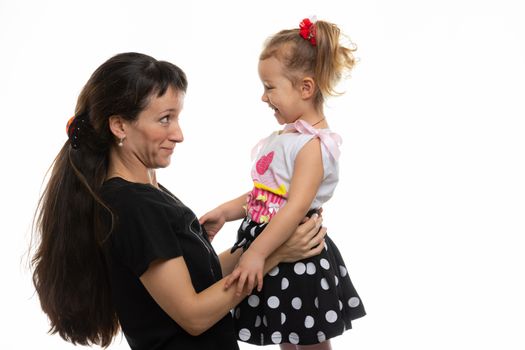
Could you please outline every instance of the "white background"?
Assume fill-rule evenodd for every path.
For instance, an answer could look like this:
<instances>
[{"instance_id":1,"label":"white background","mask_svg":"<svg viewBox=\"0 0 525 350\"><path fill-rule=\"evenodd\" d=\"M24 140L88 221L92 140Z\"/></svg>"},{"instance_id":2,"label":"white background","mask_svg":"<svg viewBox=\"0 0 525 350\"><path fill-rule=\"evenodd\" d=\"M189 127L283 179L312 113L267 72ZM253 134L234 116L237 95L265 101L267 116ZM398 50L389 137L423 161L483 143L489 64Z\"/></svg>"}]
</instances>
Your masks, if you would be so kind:
<instances>
[{"instance_id":1,"label":"white background","mask_svg":"<svg viewBox=\"0 0 525 350\"><path fill-rule=\"evenodd\" d=\"M186 141L178 146L170 168L158 172L159 180L187 203L198 215L249 189L250 149L255 142L277 127L271 112L260 100L262 89L256 72L257 58L264 38L281 29L295 27L302 18L312 15L339 24L358 46L359 63L345 85L346 95L329 101L326 111L331 127L344 137L340 186L332 200L325 205L325 223L345 258L353 280L364 302L369 315L354 322L354 329L332 340L336 349L525 349L524 248L521 237L525 232L525 26L519 1L418 0L276 1L0 1L0 120L2 172L0 251L0 349L73 349L72 345L46 333L49 325L34 296L25 254L29 243L31 222L47 168L66 139L65 124L73 112L78 94L94 69L111 56L124 51L139 51L177 64L186 71L190 83L182 118ZM233 243L236 223L222 230L214 243L218 251ZM118 338L109 349L129 349L124 339ZM242 350L256 348L241 343Z\"/></svg>"}]
</instances>

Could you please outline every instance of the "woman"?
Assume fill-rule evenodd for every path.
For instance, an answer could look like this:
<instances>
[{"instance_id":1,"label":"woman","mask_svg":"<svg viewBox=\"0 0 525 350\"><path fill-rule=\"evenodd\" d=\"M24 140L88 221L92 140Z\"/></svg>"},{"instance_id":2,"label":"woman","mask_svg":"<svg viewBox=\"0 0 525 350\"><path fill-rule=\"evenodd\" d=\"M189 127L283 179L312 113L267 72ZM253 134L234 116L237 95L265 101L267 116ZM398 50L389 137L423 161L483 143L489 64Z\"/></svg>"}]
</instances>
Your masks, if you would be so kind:
<instances>
[{"instance_id":1,"label":"woman","mask_svg":"<svg viewBox=\"0 0 525 350\"><path fill-rule=\"evenodd\" d=\"M75 344L98 344L107 348L120 326L132 349L238 349L229 311L247 295L237 296L234 288L226 288L222 276L231 273L241 254L225 252L217 256L205 231L192 211L158 182L154 170L168 166L176 144L184 140L178 120L183 105L187 84L185 73L177 66L137 53L123 53L110 58L95 71L80 94L74 116L67 125L68 139L55 160L49 181L40 201L37 222L39 244L33 258L33 279L43 310L50 319L52 332ZM282 261L294 261L317 254L323 249L324 229L319 230L320 219L311 219L297 229L295 235L269 258L265 266L265 273ZM217 223L210 222L207 227L212 237Z\"/></svg>"}]
</instances>

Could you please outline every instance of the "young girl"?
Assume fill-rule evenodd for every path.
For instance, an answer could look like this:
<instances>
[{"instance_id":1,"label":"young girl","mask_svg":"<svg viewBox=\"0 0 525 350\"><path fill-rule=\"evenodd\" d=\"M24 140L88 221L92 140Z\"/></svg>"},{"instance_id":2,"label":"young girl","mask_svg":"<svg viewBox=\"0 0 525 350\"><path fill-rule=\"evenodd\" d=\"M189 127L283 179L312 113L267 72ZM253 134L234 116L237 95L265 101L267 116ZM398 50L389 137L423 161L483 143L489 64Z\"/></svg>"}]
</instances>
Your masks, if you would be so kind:
<instances>
[{"instance_id":1,"label":"young girl","mask_svg":"<svg viewBox=\"0 0 525 350\"><path fill-rule=\"evenodd\" d=\"M251 172L254 186L250 192L223 204L203 216L200 220L211 236L215 235L225 222L244 218L238 232L238 240L232 250L242 247L244 252L236 268L227 281L227 287L237 281L237 292L251 292L254 286L258 288L233 310L238 339L257 345L280 344L282 349L300 349L302 345L309 345L307 349L330 349L329 339L351 328L351 321L366 314L361 300L353 286L342 258L335 245L327 235L323 254L293 264L281 263L263 279L263 267L266 258L282 244L306 215L312 215L331 197L338 182L338 164L340 137L329 129L323 110L324 97L337 94L334 89L345 72L354 66L353 49L340 45L340 31L336 25L323 21L312 22L304 18L299 28L280 31L268 41L260 56L259 75L265 89L261 99L274 111L275 118L284 128L259 142L254 149L255 162Z\"/></svg>"}]
</instances>

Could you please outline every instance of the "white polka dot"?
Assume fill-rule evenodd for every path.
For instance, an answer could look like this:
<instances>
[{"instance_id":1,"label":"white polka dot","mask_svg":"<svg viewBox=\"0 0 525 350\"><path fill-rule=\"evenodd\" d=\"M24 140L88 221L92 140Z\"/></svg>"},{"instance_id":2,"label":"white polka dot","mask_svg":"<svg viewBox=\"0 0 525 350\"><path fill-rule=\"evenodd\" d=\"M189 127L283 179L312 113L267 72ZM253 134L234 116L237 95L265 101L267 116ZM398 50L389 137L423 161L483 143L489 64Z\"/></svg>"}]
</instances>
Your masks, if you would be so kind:
<instances>
[{"instance_id":1,"label":"white polka dot","mask_svg":"<svg viewBox=\"0 0 525 350\"><path fill-rule=\"evenodd\" d=\"M289 340L291 344L298 344L299 342L299 337L297 333L291 332L289 335Z\"/></svg>"},{"instance_id":2,"label":"white polka dot","mask_svg":"<svg viewBox=\"0 0 525 350\"><path fill-rule=\"evenodd\" d=\"M250 231L251 236L254 237L255 237L256 231L255 233L256 227L253 227Z\"/></svg>"},{"instance_id":3,"label":"white polka dot","mask_svg":"<svg viewBox=\"0 0 525 350\"><path fill-rule=\"evenodd\" d=\"M316 308L319 308L319 301L317 296L314 300L314 304Z\"/></svg>"},{"instance_id":4,"label":"white polka dot","mask_svg":"<svg viewBox=\"0 0 525 350\"><path fill-rule=\"evenodd\" d=\"M241 247L246 243L246 239L244 237L241 242L239 242L238 246Z\"/></svg>"},{"instance_id":5,"label":"white polka dot","mask_svg":"<svg viewBox=\"0 0 525 350\"><path fill-rule=\"evenodd\" d=\"M339 267L340 272L340 276L343 277L345 277L347 273L347 271L345 267L341 265Z\"/></svg>"},{"instance_id":6,"label":"white polka dot","mask_svg":"<svg viewBox=\"0 0 525 350\"><path fill-rule=\"evenodd\" d=\"M289 282L287 278L283 277L281 283L281 289L284 290L288 288L289 284Z\"/></svg>"},{"instance_id":7,"label":"white polka dot","mask_svg":"<svg viewBox=\"0 0 525 350\"><path fill-rule=\"evenodd\" d=\"M258 296L256 295L251 295L248 299L248 304L252 307L257 307L259 304L260 300Z\"/></svg>"},{"instance_id":8,"label":"white polka dot","mask_svg":"<svg viewBox=\"0 0 525 350\"><path fill-rule=\"evenodd\" d=\"M267 301L267 305L271 308L274 309L278 307L280 303L279 299L275 296L270 296Z\"/></svg>"},{"instance_id":9,"label":"white polka dot","mask_svg":"<svg viewBox=\"0 0 525 350\"><path fill-rule=\"evenodd\" d=\"M245 230L247 227L249 223L247 221L243 221L242 226L242 230Z\"/></svg>"},{"instance_id":10,"label":"white polka dot","mask_svg":"<svg viewBox=\"0 0 525 350\"><path fill-rule=\"evenodd\" d=\"M313 317L311 316L306 316L304 324L305 324L305 328L312 328L315 322Z\"/></svg>"},{"instance_id":11,"label":"white polka dot","mask_svg":"<svg viewBox=\"0 0 525 350\"><path fill-rule=\"evenodd\" d=\"M335 276L335 285L338 286L339 282L339 280L337 276Z\"/></svg>"},{"instance_id":12,"label":"white polka dot","mask_svg":"<svg viewBox=\"0 0 525 350\"><path fill-rule=\"evenodd\" d=\"M325 250L328 251L328 246L325 241Z\"/></svg>"},{"instance_id":13,"label":"white polka dot","mask_svg":"<svg viewBox=\"0 0 525 350\"><path fill-rule=\"evenodd\" d=\"M297 310L299 310L302 306L302 300L298 297L294 297L296 298L293 298L291 303L293 308Z\"/></svg>"},{"instance_id":14,"label":"white polka dot","mask_svg":"<svg viewBox=\"0 0 525 350\"><path fill-rule=\"evenodd\" d=\"M325 316L326 320L330 323L334 323L337 319L338 317L336 312L332 310L326 312Z\"/></svg>"},{"instance_id":15,"label":"white polka dot","mask_svg":"<svg viewBox=\"0 0 525 350\"><path fill-rule=\"evenodd\" d=\"M262 321L262 322L264 325L265 326L269 325L267 324L267 320L266 317L264 314Z\"/></svg>"},{"instance_id":16,"label":"white polka dot","mask_svg":"<svg viewBox=\"0 0 525 350\"><path fill-rule=\"evenodd\" d=\"M276 276L279 272L279 267L277 266L274 268L269 272L268 271L268 275L272 276Z\"/></svg>"},{"instance_id":17,"label":"white polka dot","mask_svg":"<svg viewBox=\"0 0 525 350\"><path fill-rule=\"evenodd\" d=\"M315 264L312 262L308 262L306 268L306 272L308 275L312 275L315 274L316 270Z\"/></svg>"},{"instance_id":18,"label":"white polka dot","mask_svg":"<svg viewBox=\"0 0 525 350\"><path fill-rule=\"evenodd\" d=\"M323 258L320 260L320 264L323 269L328 270L330 267L330 265L327 259Z\"/></svg>"},{"instance_id":19,"label":"white polka dot","mask_svg":"<svg viewBox=\"0 0 525 350\"><path fill-rule=\"evenodd\" d=\"M326 278L322 278L320 284L321 282L321 286L324 290L328 290L329 288L328 282L327 282Z\"/></svg>"},{"instance_id":20,"label":"white polka dot","mask_svg":"<svg viewBox=\"0 0 525 350\"><path fill-rule=\"evenodd\" d=\"M343 304L341 300L339 300L339 307L341 311L343 308Z\"/></svg>"},{"instance_id":21,"label":"white polka dot","mask_svg":"<svg viewBox=\"0 0 525 350\"><path fill-rule=\"evenodd\" d=\"M281 343L282 339L282 336L280 332L276 331L277 332L272 333L271 338L274 344L278 344Z\"/></svg>"},{"instance_id":22,"label":"white polka dot","mask_svg":"<svg viewBox=\"0 0 525 350\"><path fill-rule=\"evenodd\" d=\"M240 308L236 308L235 311L235 316L238 320L240 317Z\"/></svg>"},{"instance_id":23,"label":"white polka dot","mask_svg":"<svg viewBox=\"0 0 525 350\"><path fill-rule=\"evenodd\" d=\"M301 275L305 273L306 269L306 267L304 263L299 262L294 265L294 270L296 274Z\"/></svg>"},{"instance_id":24,"label":"white polka dot","mask_svg":"<svg viewBox=\"0 0 525 350\"><path fill-rule=\"evenodd\" d=\"M258 315L256 316L255 327L259 327L261 324L261 317Z\"/></svg>"},{"instance_id":25,"label":"white polka dot","mask_svg":"<svg viewBox=\"0 0 525 350\"><path fill-rule=\"evenodd\" d=\"M326 339L326 338L325 334L321 331L320 330L317 334L318 341L320 342L324 342Z\"/></svg>"},{"instance_id":26,"label":"white polka dot","mask_svg":"<svg viewBox=\"0 0 525 350\"><path fill-rule=\"evenodd\" d=\"M355 297L353 297L348 300L348 305L353 308L357 307L360 303L360 302L359 298Z\"/></svg>"},{"instance_id":27,"label":"white polka dot","mask_svg":"<svg viewBox=\"0 0 525 350\"><path fill-rule=\"evenodd\" d=\"M285 323L286 319L286 315L283 313L281 313L281 325L283 325Z\"/></svg>"},{"instance_id":28,"label":"white polka dot","mask_svg":"<svg viewBox=\"0 0 525 350\"><path fill-rule=\"evenodd\" d=\"M251 332L246 328L244 328L239 331L239 339L246 341L251 337Z\"/></svg>"}]
</instances>

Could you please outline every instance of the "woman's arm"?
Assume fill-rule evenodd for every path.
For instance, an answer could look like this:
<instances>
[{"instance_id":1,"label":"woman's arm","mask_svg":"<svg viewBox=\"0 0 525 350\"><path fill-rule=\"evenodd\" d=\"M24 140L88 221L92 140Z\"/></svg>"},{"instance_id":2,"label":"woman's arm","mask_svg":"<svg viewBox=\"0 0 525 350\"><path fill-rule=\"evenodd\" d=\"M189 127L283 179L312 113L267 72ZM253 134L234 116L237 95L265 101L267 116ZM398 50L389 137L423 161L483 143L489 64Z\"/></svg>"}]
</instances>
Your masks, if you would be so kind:
<instances>
[{"instance_id":1,"label":"woman's arm","mask_svg":"<svg viewBox=\"0 0 525 350\"><path fill-rule=\"evenodd\" d=\"M225 288L225 277L200 293L195 292L188 269L183 257L178 257L170 260L158 260L152 263L144 274L139 278L152 297L169 316L190 334L196 336L207 330L243 299L246 295L237 296L235 288ZM324 246L323 241L325 229L318 230L321 220L312 218L298 228L289 240L266 259L264 269L265 274L280 262L285 261L294 261L309 257L320 253ZM236 255L224 251L221 255L221 262L233 268Z\"/></svg>"},{"instance_id":2,"label":"woman's arm","mask_svg":"<svg viewBox=\"0 0 525 350\"><path fill-rule=\"evenodd\" d=\"M219 254L219 258L223 277L224 276L229 275L233 270L237 264L242 253L242 249L237 249L234 253L230 253L231 249L228 249Z\"/></svg>"},{"instance_id":3,"label":"woman's arm","mask_svg":"<svg viewBox=\"0 0 525 350\"><path fill-rule=\"evenodd\" d=\"M319 138L314 138L305 145L296 157L293 176L291 181L289 194L286 203L272 219L264 230L241 257L239 264L227 281L230 286L238 277L237 288L239 294L243 290L245 282L250 291L256 285L260 291L263 281L263 276L262 272L264 261L270 254L287 240L304 217L316 195L324 174Z\"/></svg>"},{"instance_id":4,"label":"woman's arm","mask_svg":"<svg viewBox=\"0 0 525 350\"><path fill-rule=\"evenodd\" d=\"M243 299L246 295L237 296L234 288L226 289L224 285L225 279L220 280L198 294L194 289L187 266L183 257L178 257L170 260L159 260L152 263L140 279L147 290L160 307L178 324L191 335L200 335L223 317L226 313ZM271 269L268 264L266 270Z\"/></svg>"}]
</instances>

